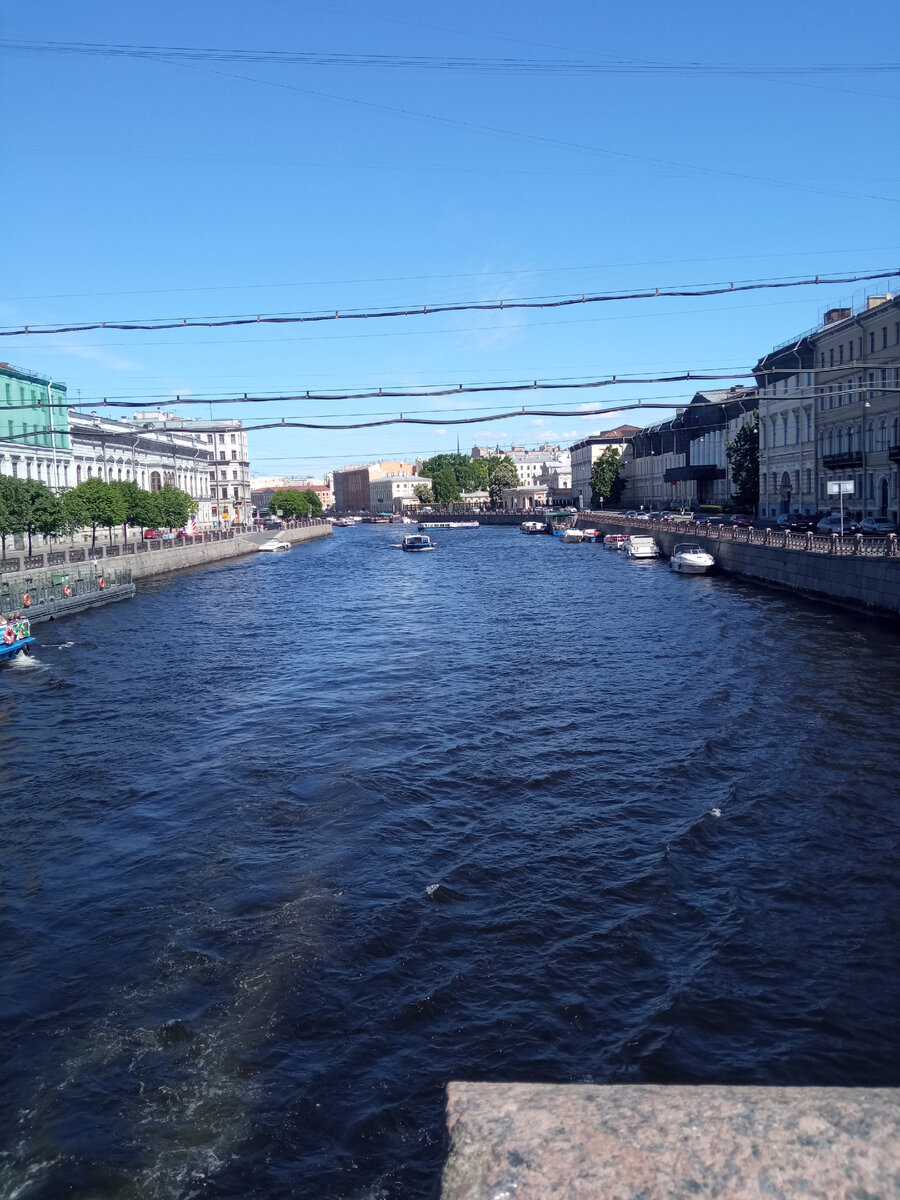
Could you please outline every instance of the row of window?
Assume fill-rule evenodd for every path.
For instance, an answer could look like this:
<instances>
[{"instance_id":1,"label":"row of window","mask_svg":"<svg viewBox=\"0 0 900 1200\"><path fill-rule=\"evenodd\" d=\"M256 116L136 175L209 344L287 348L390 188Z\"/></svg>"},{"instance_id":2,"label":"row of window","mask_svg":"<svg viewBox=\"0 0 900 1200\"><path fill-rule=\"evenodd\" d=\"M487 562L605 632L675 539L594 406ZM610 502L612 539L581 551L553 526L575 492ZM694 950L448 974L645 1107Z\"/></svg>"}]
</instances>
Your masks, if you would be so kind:
<instances>
[{"instance_id":1,"label":"row of window","mask_svg":"<svg viewBox=\"0 0 900 1200\"><path fill-rule=\"evenodd\" d=\"M842 343L835 347L831 347L827 350L829 367L840 365L846 361L851 362L863 355L863 335L859 335L855 340L852 336L846 344L846 359L845 355L845 344ZM868 352L873 354L876 350L876 345L881 349L888 349L889 326L885 325L879 330L869 330L867 334ZM900 345L900 321L894 323L893 332L893 345ZM820 367L825 368L826 353L823 349L820 353Z\"/></svg>"},{"instance_id":2,"label":"row of window","mask_svg":"<svg viewBox=\"0 0 900 1200\"><path fill-rule=\"evenodd\" d=\"M819 434L818 443L819 458L826 454L860 451L862 444L862 426L858 424L854 426L848 426L845 430L840 427L830 429ZM894 416L890 426L890 444L888 440L888 423L885 417L881 419L877 426L871 421L866 425L865 448L867 452L885 451L889 445L898 445L898 417Z\"/></svg>"},{"instance_id":3,"label":"row of window","mask_svg":"<svg viewBox=\"0 0 900 1200\"><path fill-rule=\"evenodd\" d=\"M804 487L800 492L801 471L762 473L760 479L760 496L779 496L784 499L795 497L799 494L811 495L813 491L813 479L811 469L806 469L802 476ZM882 476L878 484L879 489L888 490L891 498L896 498L898 493L898 479L896 470ZM866 494L870 500L875 498L875 472L866 472ZM818 477L818 497L824 500L827 494L825 473ZM862 472L855 475L855 496L862 496L863 480Z\"/></svg>"}]
</instances>

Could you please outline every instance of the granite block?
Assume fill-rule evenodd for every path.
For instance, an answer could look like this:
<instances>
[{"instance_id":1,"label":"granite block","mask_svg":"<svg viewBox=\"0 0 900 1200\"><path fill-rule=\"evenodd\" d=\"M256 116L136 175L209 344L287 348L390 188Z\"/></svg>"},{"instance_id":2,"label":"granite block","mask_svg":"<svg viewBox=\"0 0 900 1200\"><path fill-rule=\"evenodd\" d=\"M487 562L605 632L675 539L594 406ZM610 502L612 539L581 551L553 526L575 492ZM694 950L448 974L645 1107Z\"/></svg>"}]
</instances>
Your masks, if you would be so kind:
<instances>
[{"instance_id":1,"label":"granite block","mask_svg":"<svg viewBox=\"0 0 900 1200\"><path fill-rule=\"evenodd\" d=\"M441 1200L798 1200L881 1200L900 1197L900 1092L893 1089L700 1086L580 1085L450 1083L447 1105L451 1150L444 1171Z\"/></svg>"}]
</instances>

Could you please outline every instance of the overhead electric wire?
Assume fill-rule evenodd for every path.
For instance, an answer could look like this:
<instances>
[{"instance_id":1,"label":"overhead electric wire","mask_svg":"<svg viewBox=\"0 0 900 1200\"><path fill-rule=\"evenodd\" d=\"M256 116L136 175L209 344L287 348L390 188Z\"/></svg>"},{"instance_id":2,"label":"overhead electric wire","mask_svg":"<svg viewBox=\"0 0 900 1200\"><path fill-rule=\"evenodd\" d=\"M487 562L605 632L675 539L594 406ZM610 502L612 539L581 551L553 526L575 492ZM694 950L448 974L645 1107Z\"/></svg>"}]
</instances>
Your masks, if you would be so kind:
<instances>
[{"instance_id":1,"label":"overhead electric wire","mask_svg":"<svg viewBox=\"0 0 900 1200\"><path fill-rule=\"evenodd\" d=\"M503 57L493 58L441 55L436 56L233 48L197 47L3 39L0 43L0 50L31 53L188 61L263 63L326 67L392 68L446 71L468 71L498 73L583 74L671 74L757 77L889 73L900 72L900 62L867 63L752 64L687 61L670 63L627 60L600 62L584 59L556 59Z\"/></svg>"},{"instance_id":2,"label":"overhead electric wire","mask_svg":"<svg viewBox=\"0 0 900 1200\"><path fill-rule=\"evenodd\" d=\"M900 269L895 269L841 276L823 276L816 274L814 278L776 280L722 284L693 288L670 288L660 287L633 292L619 292L539 299L518 299L393 307L372 311L351 309L301 314L266 314L212 317L207 318L151 319L130 321L110 320L63 324L58 323L0 328L1 337L54 334L109 329L124 331L145 331L187 328L214 328L258 325L309 324L340 320L368 320L420 316L459 312L493 312L507 310L558 309L581 305L633 300L697 297L808 286L834 285L888 279L900 274Z\"/></svg>"}]
</instances>

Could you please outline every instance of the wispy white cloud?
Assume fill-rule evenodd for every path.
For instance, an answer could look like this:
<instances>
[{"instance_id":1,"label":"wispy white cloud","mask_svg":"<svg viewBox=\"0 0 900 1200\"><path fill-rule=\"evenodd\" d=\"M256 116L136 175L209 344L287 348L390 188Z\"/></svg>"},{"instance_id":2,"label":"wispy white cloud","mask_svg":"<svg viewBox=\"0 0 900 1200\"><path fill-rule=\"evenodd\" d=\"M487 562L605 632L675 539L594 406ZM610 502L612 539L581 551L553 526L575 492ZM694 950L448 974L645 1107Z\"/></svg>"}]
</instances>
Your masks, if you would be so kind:
<instances>
[{"instance_id":1,"label":"wispy white cloud","mask_svg":"<svg viewBox=\"0 0 900 1200\"><path fill-rule=\"evenodd\" d=\"M531 426L542 426L546 424L546 420L543 418L536 418L531 421Z\"/></svg>"},{"instance_id":2,"label":"wispy white cloud","mask_svg":"<svg viewBox=\"0 0 900 1200\"><path fill-rule=\"evenodd\" d=\"M57 345L59 350L74 357L89 361L95 362L111 370L122 371L137 371L143 369L143 364L135 360L110 353L100 347L83 344L72 341Z\"/></svg>"},{"instance_id":3,"label":"wispy white cloud","mask_svg":"<svg viewBox=\"0 0 900 1200\"><path fill-rule=\"evenodd\" d=\"M441 436L445 436L448 431L444 428L439 428L434 431L436 435Z\"/></svg>"}]
</instances>

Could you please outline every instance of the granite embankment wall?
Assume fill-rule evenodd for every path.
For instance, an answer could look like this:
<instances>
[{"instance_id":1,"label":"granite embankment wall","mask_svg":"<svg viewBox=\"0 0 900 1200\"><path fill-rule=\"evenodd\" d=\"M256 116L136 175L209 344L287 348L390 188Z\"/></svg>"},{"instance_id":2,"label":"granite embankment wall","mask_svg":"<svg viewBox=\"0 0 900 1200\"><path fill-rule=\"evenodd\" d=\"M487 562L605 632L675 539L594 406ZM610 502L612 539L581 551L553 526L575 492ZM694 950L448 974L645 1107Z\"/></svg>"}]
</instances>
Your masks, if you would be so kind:
<instances>
[{"instance_id":1,"label":"granite embankment wall","mask_svg":"<svg viewBox=\"0 0 900 1200\"><path fill-rule=\"evenodd\" d=\"M601 513L579 518L579 527L601 526L605 532L644 533L654 537L665 555L670 555L675 544L686 541L697 542L712 554L721 570L772 587L861 611L895 618L900 617L900 557L887 552L891 547L885 539L815 537L807 540L804 535L785 535L779 531L768 531L772 544L760 544L749 540L751 534L764 535L765 531L750 530L723 531L724 537L699 536L688 527L672 530L624 519L601 518Z\"/></svg>"},{"instance_id":2,"label":"granite embankment wall","mask_svg":"<svg viewBox=\"0 0 900 1200\"><path fill-rule=\"evenodd\" d=\"M627 1200L885 1200L898 1195L897 1153L900 1123L896 1089L707 1086L578 1085L451 1083L448 1088L447 1119L452 1148L443 1174L441 1200L595 1200L606 1197Z\"/></svg>"},{"instance_id":3,"label":"granite embankment wall","mask_svg":"<svg viewBox=\"0 0 900 1200\"><path fill-rule=\"evenodd\" d=\"M185 545L181 548L169 548L145 554L136 555L126 564L133 569L133 578L138 579L161 574L175 570L212 565L251 553L257 553L259 544L275 537L296 544L332 535L332 525L327 521L312 521L276 532L237 534L231 539L208 543Z\"/></svg>"},{"instance_id":4,"label":"granite embankment wall","mask_svg":"<svg viewBox=\"0 0 900 1200\"><path fill-rule=\"evenodd\" d=\"M74 613L135 596L135 580L186 569L217 565L239 557L258 553L259 544L271 538L273 533L230 532L217 535L204 535L172 542L155 541L108 546L51 551L30 556L13 556L0 564L0 612L22 611L35 623ZM277 537L295 544L333 535L330 522L309 520L280 531Z\"/></svg>"}]
</instances>

